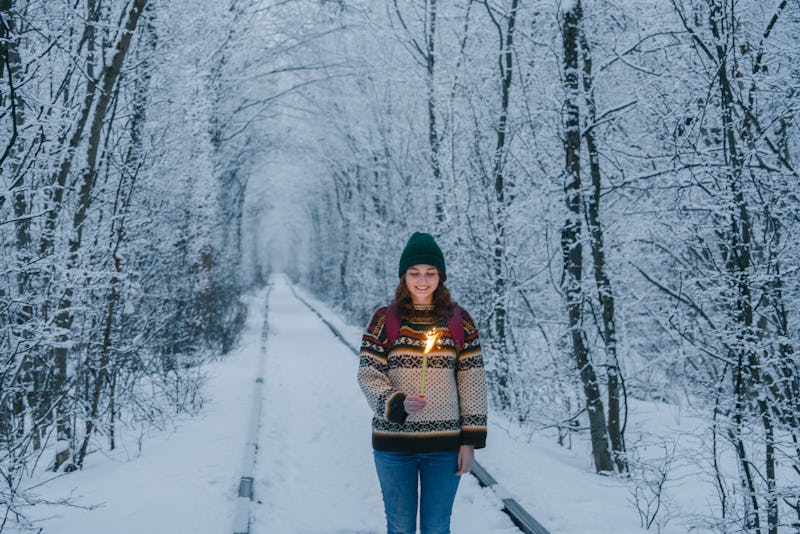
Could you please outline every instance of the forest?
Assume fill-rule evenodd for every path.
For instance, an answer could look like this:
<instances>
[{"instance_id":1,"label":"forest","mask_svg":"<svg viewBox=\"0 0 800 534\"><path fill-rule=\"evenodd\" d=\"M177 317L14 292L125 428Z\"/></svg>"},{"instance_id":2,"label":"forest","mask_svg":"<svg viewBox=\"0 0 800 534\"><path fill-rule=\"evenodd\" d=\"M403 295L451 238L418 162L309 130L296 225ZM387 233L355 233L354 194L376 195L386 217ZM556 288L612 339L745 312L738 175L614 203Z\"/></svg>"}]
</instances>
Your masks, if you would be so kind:
<instances>
[{"instance_id":1,"label":"forest","mask_svg":"<svg viewBox=\"0 0 800 534\"><path fill-rule=\"evenodd\" d=\"M82 469L91 450L114 449L119 434L165 425L178 412L196 413L204 406L202 362L223 357L235 343L246 317L240 297L280 270L361 325L394 294L397 259L408 236L418 230L435 234L448 262L448 286L480 325L493 411L568 447L574 435L587 437L592 471L631 481L643 527L656 531L671 512L661 493L674 462L692 465L708 486L708 512L690 520L704 532L800 533L800 189L800 2L785 0L241 0L170 2L159 0L0 0L0 526L25 523L26 479L39 466L61 473ZM643 401L675 406L703 422L702 433L689 437L648 436L626 434L630 414ZM664 447L657 461L638 453L653 442Z\"/></svg>"}]
</instances>

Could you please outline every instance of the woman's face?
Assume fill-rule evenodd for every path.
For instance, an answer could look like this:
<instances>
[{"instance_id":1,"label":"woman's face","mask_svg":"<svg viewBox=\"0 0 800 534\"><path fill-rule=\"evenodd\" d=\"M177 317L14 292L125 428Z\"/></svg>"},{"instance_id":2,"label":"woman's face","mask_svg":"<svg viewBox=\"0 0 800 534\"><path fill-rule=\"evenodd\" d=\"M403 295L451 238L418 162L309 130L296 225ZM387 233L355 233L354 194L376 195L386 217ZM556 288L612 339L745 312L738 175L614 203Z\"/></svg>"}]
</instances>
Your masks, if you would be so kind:
<instances>
[{"instance_id":1,"label":"woman's face","mask_svg":"<svg viewBox=\"0 0 800 534\"><path fill-rule=\"evenodd\" d=\"M405 276L406 287L410 292L413 304L432 304L434 291L437 289L440 280L438 271L435 266L423 264L419 264L411 267L406 271Z\"/></svg>"}]
</instances>

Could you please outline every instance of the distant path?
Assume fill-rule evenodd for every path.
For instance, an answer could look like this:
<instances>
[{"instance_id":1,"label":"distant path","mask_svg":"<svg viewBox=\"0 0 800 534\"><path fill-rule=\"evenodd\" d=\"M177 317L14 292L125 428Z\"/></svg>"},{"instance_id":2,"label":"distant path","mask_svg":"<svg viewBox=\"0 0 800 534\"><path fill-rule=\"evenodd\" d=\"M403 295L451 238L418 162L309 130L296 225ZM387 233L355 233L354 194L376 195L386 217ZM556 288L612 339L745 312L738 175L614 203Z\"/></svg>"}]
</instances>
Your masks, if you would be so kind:
<instances>
[{"instance_id":1,"label":"distant path","mask_svg":"<svg viewBox=\"0 0 800 534\"><path fill-rule=\"evenodd\" d=\"M275 276L269 304L269 334L266 353L264 395L257 469L254 491L256 500L252 533L311 534L377 534L385 532L382 501L373 463L370 436L371 413L356 383L357 360L314 313L293 295L285 278ZM501 503L489 490L480 488L473 477L463 477L454 512L452 531L459 534L510 534L519 532L501 510Z\"/></svg>"}]
</instances>

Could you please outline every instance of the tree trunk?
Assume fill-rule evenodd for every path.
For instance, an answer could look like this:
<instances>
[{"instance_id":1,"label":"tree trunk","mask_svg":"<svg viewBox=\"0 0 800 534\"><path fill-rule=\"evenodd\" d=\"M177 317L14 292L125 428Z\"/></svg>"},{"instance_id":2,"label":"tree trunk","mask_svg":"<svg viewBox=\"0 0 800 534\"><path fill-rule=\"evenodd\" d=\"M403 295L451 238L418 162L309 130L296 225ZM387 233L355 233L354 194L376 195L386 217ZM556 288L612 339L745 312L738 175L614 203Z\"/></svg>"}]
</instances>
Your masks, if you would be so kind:
<instances>
[{"instance_id":1,"label":"tree trunk","mask_svg":"<svg viewBox=\"0 0 800 534\"><path fill-rule=\"evenodd\" d=\"M435 50L435 42L437 9L436 0L429 0L429 25L426 32L426 79L428 98L429 139L431 154L430 161L436 193L434 210L437 224L444 223L443 193L444 187L441 174L440 153L440 140L436 115L437 111L435 91L435 65L436 61Z\"/></svg>"},{"instance_id":2,"label":"tree trunk","mask_svg":"<svg viewBox=\"0 0 800 534\"><path fill-rule=\"evenodd\" d=\"M0 92L0 109L7 107L9 111L3 113L11 122L11 136L0 155L0 176L8 176L9 192L13 193L13 201L15 236L16 292L12 316L13 323L12 332L17 341L16 356L22 360L19 365L21 372L15 380L18 384L4 392L3 397L10 396L12 409L0 416L0 435L22 437L24 431L25 403L26 391L33 391L38 362L35 348L30 346L33 312L33 307L30 303L30 265L32 257L30 250L31 236L27 191L31 187L25 187L24 157L18 134L25 122L25 101L16 89L22 70L18 34L13 11L13 0L0 0L0 82L7 86L7 98ZM28 404L28 409L34 409L36 396L28 394L28 400L35 400ZM0 207L6 202L4 195L0 200ZM32 412L31 419L35 422L36 416Z\"/></svg>"},{"instance_id":3,"label":"tree trunk","mask_svg":"<svg viewBox=\"0 0 800 534\"><path fill-rule=\"evenodd\" d=\"M92 110L97 88L97 80L95 76L95 40L96 26L99 21L100 11L95 0L87 0L87 21L84 31L84 40L87 46L86 70L86 91L80 115L66 149L66 154L52 180L53 185L45 227L39 242L39 251L41 256L50 255L53 246L58 216L62 206L65 186L79 145Z\"/></svg>"},{"instance_id":4,"label":"tree trunk","mask_svg":"<svg viewBox=\"0 0 800 534\"><path fill-rule=\"evenodd\" d=\"M116 51L110 64L104 69L101 91L94 113L88 142L87 161L82 177L78 208L73 219L73 237L69 243L68 272L77 267L85 220L91 201L91 195L95 181L102 130L114 87L119 77L136 25L148 0L134 0L124 30L116 47ZM61 332L57 337L57 345L53 352L57 375L56 390L59 395L59 404L63 403L67 395L67 364L69 333L74 317L71 309L74 286L68 285L60 302L55 321ZM58 411L57 426L57 440L64 442L71 442L72 432L68 415L62 405ZM57 470L72 455L68 450L66 455L63 447L57 457L53 468Z\"/></svg>"},{"instance_id":5,"label":"tree trunk","mask_svg":"<svg viewBox=\"0 0 800 534\"><path fill-rule=\"evenodd\" d=\"M425 65L426 77L428 120L428 134L430 149L430 161L435 192L434 197L434 211L436 223L440 224L445 221L444 214L443 184L441 179L440 142L436 116L437 110L435 91L435 70L436 62L435 43L437 16L437 5L436 0L427 0L425 9L427 25L423 30L424 47L412 36L403 16L397 0L393 0L395 13L402 26L409 35L413 48L419 56L418 60Z\"/></svg>"},{"instance_id":6,"label":"tree trunk","mask_svg":"<svg viewBox=\"0 0 800 534\"><path fill-rule=\"evenodd\" d=\"M743 478L742 485L745 508L750 510L745 519L745 527L761 532L761 524L758 499L749 460L746 453L742 432L749 394L748 389L757 384L760 364L757 354L753 348L755 337L753 327L753 310L750 283L751 253L751 223L741 184L744 159L738 146L734 107L735 103L729 76L728 54L730 43L722 6L719 2L712 2L709 14L709 23L715 42L720 109L725 150L726 187L731 200L728 204L728 228L721 228L727 237L727 242L723 244L723 255L728 273L728 280L733 298L729 305L735 323L731 324L736 341L731 350L737 366L734 372L734 388L736 400L734 417L736 434L733 438ZM768 510L776 498L775 494L766 496ZM767 481L769 487L774 485L774 478Z\"/></svg>"},{"instance_id":7,"label":"tree trunk","mask_svg":"<svg viewBox=\"0 0 800 534\"><path fill-rule=\"evenodd\" d=\"M778 340L777 347L772 352L762 351L763 366L756 360L750 364L755 388L766 387L770 394L758 395L758 405L765 437L765 471L767 488L766 505L768 534L778 534L779 514L776 478L776 452L775 421L783 423L794 440L796 457L792 466L796 472L800 472L800 449L798 442L798 433L800 429L800 380L791 361L791 347L784 341L790 338L782 288L781 262L771 251L780 249L782 240L781 220L773 214L772 207L767 202L763 209L766 228L772 233L766 256L767 272L769 280L762 291L762 296L755 309L772 310L761 313L761 318L757 323L759 338L766 339L770 323ZM756 119L757 75L764 75L768 70L765 64L764 45L789 1L783 0L776 8L763 33L757 47L747 46L758 50L750 72L753 76L746 103L742 103L746 109L741 130L747 152L752 154L757 152L756 144L760 134ZM779 117L776 133L778 137L773 150L782 166L791 172L785 117ZM800 518L800 498L795 507Z\"/></svg>"},{"instance_id":8,"label":"tree trunk","mask_svg":"<svg viewBox=\"0 0 800 534\"><path fill-rule=\"evenodd\" d=\"M496 367L492 372L492 382L496 391L498 403L501 409L507 409L511 407L510 385L508 381L509 372L507 338L507 322L506 303L507 281L506 224L508 205L507 190L510 184L505 167L507 147L507 136L510 95L514 72L513 55L514 37L518 4L518 0L513 0L504 31L500 29L501 36L499 62L500 99L501 105L496 130L496 140L493 158L494 197L495 204L493 225L494 245L492 262L493 290L493 311L492 347L497 363ZM486 9L493 18L491 7L485 2Z\"/></svg>"},{"instance_id":9,"label":"tree trunk","mask_svg":"<svg viewBox=\"0 0 800 534\"><path fill-rule=\"evenodd\" d=\"M63 204L64 191L75 154L82 138L84 130L90 116L96 94L97 82L95 75L95 29L100 17L100 11L95 0L87 0L87 22L84 28L84 39L87 45L86 72L86 93L78 122L66 148L67 152L52 180L53 186L46 219L39 243L39 256L49 256L53 252L58 216ZM64 413L64 402L67 397L67 356L66 349L60 345L66 342L66 336L62 333L58 339L59 346L53 349L53 362L52 383L48 385L48 390L42 392L44 407L47 413L51 412L51 404L53 404L52 411L57 420L57 439L71 440L68 418ZM58 451L54 465L56 470L68 459L69 455ZM61 313L56 316L55 324L62 329L68 322L68 317ZM41 283L42 287L48 286L50 281L46 275Z\"/></svg>"},{"instance_id":10,"label":"tree trunk","mask_svg":"<svg viewBox=\"0 0 800 534\"><path fill-rule=\"evenodd\" d=\"M607 354L606 368L608 404L608 431L615 462L618 472L624 472L627 468L625 457L624 426L621 415L620 399L624 398L627 407L627 402L624 393L624 380L620 371L617 350L617 333L615 317L615 302L611 282L607 273L605 254L603 230L600 220L601 174L599 152L594 133L594 127L596 123L596 107L593 88L592 59L590 46L582 27L582 21L578 21L581 25L580 32L581 55L583 63L583 87L587 108L586 128L584 132L589 160L590 175L592 182L592 194L586 198L586 213L593 260L595 282L602 311L602 324L603 339Z\"/></svg>"},{"instance_id":11,"label":"tree trunk","mask_svg":"<svg viewBox=\"0 0 800 534\"><path fill-rule=\"evenodd\" d=\"M583 386L589 420L594 461L597 472L613 472L614 467L609 450L605 414L595 371L591 362L583 328L583 293L582 282L583 260L582 250L580 149L581 145L579 95L579 61L578 38L582 10L580 2L576 2L563 16L563 38L565 95L564 108L566 114L564 147L565 151L565 199L569 214L562 229L561 242L563 262L562 285L565 294L567 311L574 355Z\"/></svg>"},{"instance_id":12,"label":"tree trunk","mask_svg":"<svg viewBox=\"0 0 800 534\"><path fill-rule=\"evenodd\" d=\"M117 286L119 278L115 275L112 279L110 292L107 301L107 310L99 367L92 369L94 381L90 406L90 410L85 423L85 433L75 461L76 466L81 470L87 452L90 439L96 425L96 420L99 414L100 398L108 372L109 364L109 353L111 342L111 332L113 324L114 312L117 301Z\"/></svg>"},{"instance_id":13,"label":"tree trunk","mask_svg":"<svg viewBox=\"0 0 800 534\"><path fill-rule=\"evenodd\" d=\"M8 87L7 97L3 99L3 93L0 93L0 108L8 106L9 112L7 116L11 123L11 135L0 154L0 174L3 174L3 163L14 154L19 135L19 131L24 119L24 103L21 96L16 90L18 80L22 65L20 59L15 23L12 11L13 5L13 0L0 0L0 82ZM10 176L16 178L17 165L12 165ZM8 189L13 189L18 180L14 179ZM5 201L4 195L0 200L0 207Z\"/></svg>"},{"instance_id":14,"label":"tree trunk","mask_svg":"<svg viewBox=\"0 0 800 534\"><path fill-rule=\"evenodd\" d=\"M111 288L107 300L107 308L99 366L93 370L94 382L90 404L90 412L86 421L84 438L76 459L77 466L82 469L91 436L97 425L96 421L99 415L101 395L106 382L111 382L111 364L109 355L112 347L112 331L114 320L114 312L119 299L118 287L120 279L118 275L121 271L121 263L118 253L126 235L125 226L136 184L138 170L142 163L142 132L146 116L150 76L151 58L147 55L155 52L155 28L149 23L147 29L150 50L144 51L145 58L139 61L142 73L136 80L136 91L134 97L132 115L129 129L130 135L129 145L125 157L112 216L110 258L114 264L115 273L111 280ZM113 424L113 403L110 407L112 413L111 420ZM119 94L119 84L115 91Z\"/></svg>"}]
</instances>

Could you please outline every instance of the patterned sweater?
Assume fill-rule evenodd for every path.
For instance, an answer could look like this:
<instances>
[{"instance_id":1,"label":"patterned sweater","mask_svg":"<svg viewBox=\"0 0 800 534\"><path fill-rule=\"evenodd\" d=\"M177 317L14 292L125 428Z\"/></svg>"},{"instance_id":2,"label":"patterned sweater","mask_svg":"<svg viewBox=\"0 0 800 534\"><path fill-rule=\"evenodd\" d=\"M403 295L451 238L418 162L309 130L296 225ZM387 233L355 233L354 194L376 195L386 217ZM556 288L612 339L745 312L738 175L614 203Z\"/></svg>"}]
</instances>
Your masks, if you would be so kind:
<instances>
[{"instance_id":1,"label":"patterned sweater","mask_svg":"<svg viewBox=\"0 0 800 534\"><path fill-rule=\"evenodd\" d=\"M362 338L358 379L361 388L374 412L372 440L374 450L408 452L456 451L461 444L469 444L481 449L485 446L487 419L486 389L482 355L477 330L471 317L462 309L462 322L464 329L464 343L459 355L444 321L434 325L431 306L414 306L413 316L402 321L395 344L389 349L385 330L386 306L376 310ZM427 406L415 415L406 413L403 405L406 395L419 396L425 341L425 332L436 326L442 332L436 344L428 354L426 393Z\"/></svg>"}]
</instances>

